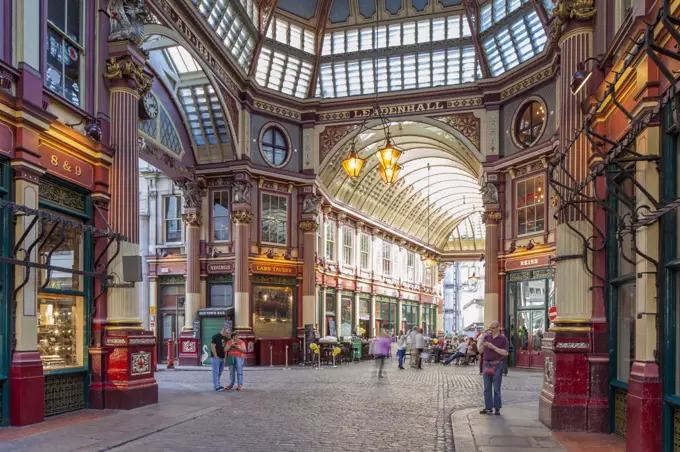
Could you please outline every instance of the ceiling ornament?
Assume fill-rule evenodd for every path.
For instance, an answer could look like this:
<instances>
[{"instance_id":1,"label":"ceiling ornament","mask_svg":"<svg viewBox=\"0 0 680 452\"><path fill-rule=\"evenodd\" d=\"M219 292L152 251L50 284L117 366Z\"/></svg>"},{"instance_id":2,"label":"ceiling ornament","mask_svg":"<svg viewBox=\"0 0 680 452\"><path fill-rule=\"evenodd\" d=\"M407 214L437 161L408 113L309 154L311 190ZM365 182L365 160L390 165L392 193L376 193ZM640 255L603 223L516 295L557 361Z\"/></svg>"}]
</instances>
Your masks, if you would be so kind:
<instances>
[{"instance_id":1,"label":"ceiling ornament","mask_svg":"<svg viewBox=\"0 0 680 452\"><path fill-rule=\"evenodd\" d=\"M550 49L557 46L562 33L563 26L571 19L579 21L587 21L592 19L595 15L597 11L594 0L552 0L556 5L553 11L554 18L550 25L548 37L548 45Z\"/></svg>"},{"instance_id":2,"label":"ceiling ornament","mask_svg":"<svg viewBox=\"0 0 680 452\"><path fill-rule=\"evenodd\" d=\"M145 6L143 0L109 0L108 5L108 12L110 19L110 32L108 38L108 42L119 41L130 41L138 46L141 46L144 38L144 23L149 13Z\"/></svg>"},{"instance_id":3,"label":"ceiling ornament","mask_svg":"<svg viewBox=\"0 0 680 452\"><path fill-rule=\"evenodd\" d=\"M465 113L461 114L434 117L433 119L437 120L446 124L459 132L464 136L478 149L480 145L480 119L475 116L474 113Z\"/></svg>"},{"instance_id":4,"label":"ceiling ornament","mask_svg":"<svg viewBox=\"0 0 680 452\"><path fill-rule=\"evenodd\" d=\"M322 162L335 145L346 136L358 127L355 123L350 125L344 125L330 126L326 127L319 137L320 161Z\"/></svg>"}]
</instances>

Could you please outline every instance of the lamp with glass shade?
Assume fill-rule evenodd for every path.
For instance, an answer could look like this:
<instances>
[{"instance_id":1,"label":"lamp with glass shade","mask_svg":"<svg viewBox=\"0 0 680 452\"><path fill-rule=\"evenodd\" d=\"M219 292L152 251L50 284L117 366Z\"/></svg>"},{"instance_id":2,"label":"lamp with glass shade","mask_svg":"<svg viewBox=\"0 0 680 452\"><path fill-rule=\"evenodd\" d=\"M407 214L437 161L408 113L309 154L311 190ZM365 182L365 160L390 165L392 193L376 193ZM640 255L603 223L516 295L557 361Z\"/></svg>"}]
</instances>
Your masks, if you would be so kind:
<instances>
[{"instance_id":1,"label":"lamp with glass shade","mask_svg":"<svg viewBox=\"0 0 680 452\"><path fill-rule=\"evenodd\" d=\"M386 168L379 166L377 170L381 178L386 185L391 185L395 183L398 177L398 175L402 168L403 167L397 164L394 164L393 166Z\"/></svg>"},{"instance_id":2,"label":"lamp with glass shade","mask_svg":"<svg viewBox=\"0 0 680 452\"><path fill-rule=\"evenodd\" d=\"M365 163L365 159L360 158L357 153L353 146L352 149L348 157L343 160L342 164L343 168L349 177L353 179L357 179Z\"/></svg>"},{"instance_id":3,"label":"lamp with glass shade","mask_svg":"<svg viewBox=\"0 0 680 452\"><path fill-rule=\"evenodd\" d=\"M390 135L388 133L385 143L381 148L376 151L376 156L382 168L386 169L394 167L397 163L402 153L403 152L393 145Z\"/></svg>"}]
</instances>

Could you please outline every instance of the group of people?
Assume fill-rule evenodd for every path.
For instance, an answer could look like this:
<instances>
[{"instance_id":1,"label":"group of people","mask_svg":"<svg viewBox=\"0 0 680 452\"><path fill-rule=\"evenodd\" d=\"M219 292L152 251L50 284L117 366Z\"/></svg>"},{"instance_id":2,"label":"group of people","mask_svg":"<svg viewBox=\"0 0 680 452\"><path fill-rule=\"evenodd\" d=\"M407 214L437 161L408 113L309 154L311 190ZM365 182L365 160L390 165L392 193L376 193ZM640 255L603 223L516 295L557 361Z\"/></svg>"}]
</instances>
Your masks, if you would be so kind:
<instances>
[{"instance_id":1,"label":"group of people","mask_svg":"<svg viewBox=\"0 0 680 452\"><path fill-rule=\"evenodd\" d=\"M479 348L477 342L472 338L460 338L458 341L457 348L456 352L450 356L444 361L444 365L447 365L456 360L464 359L467 362L474 359L478 357L479 353Z\"/></svg>"},{"instance_id":2,"label":"group of people","mask_svg":"<svg viewBox=\"0 0 680 452\"><path fill-rule=\"evenodd\" d=\"M445 361L445 366L456 359L467 357L472 353L481 355L480 370L483 376L484 388L484 409L479 413L499 415L502 404L501 393L501 386L504 369L504 362L509 353L509 343L507 337L501 333L499 321L492 321L488 329L479 334L477 341L461 339L456 352ZM213 336L211 346L211 357L213 386L215 391L231 390L236 385L235 390L241 390L243 385L243 364L246 347L244 341L240 340L238 332L229 333L228 328L223 328L220 333ZM398 368L403 371L407 347L410 345L412 356L410 363L411 367L422 370L422 356L429 338L424 335L422 328L415 328L407 333L401 332L397 339ZM390 354L392 341L391 334L385 332L377 340L375 351L379 379L383 377L385 360ZM220 381L226 362L229 368L230 382L226 387L221 386ZM438 347L443 350L441 338Z\"/></svg>"}]
</instances>

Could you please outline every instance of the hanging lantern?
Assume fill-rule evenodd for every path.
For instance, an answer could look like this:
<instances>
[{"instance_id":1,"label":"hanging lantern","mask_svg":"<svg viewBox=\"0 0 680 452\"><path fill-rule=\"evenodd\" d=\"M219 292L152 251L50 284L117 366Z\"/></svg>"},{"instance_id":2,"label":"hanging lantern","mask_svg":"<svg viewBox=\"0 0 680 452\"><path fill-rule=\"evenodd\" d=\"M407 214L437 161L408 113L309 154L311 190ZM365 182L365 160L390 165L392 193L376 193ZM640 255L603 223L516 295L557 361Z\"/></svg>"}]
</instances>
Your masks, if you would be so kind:
<instances>
[{"instance_id":1,"label":"hanging lantern","mask_svg":"<svg viewBox=\"0 0 680 452\"><path fill-rule=\"evenodd\" d=\"M376 151L376 156L382 168L385 169L391 168L395 166L402 153L402 151L397 148L393 145L389 136L388 135L385 145Z\"/></svg>"},{"instance_id":2,"label":"hanging lantern","mask_svg":"<svg viewBox=\"0 0 680 452\"><path fill-rule=\"evenodd\" d=\"M427 256L423 258L422 261L426 268L431 268L434 263L434 261L431 257Z\"/></svg>"},{"instance_id":3,"label":"hanging lantern","mask_svg":"<svg viewBox=\"0 0 680 452\"><path fill-rule=\"evenodd\" d=\"M402 168L401 166L395 163L392 167L385 168L381 166L377 168L381 178L386 185L391 185L395 183L398 177L398 175Z\"/></svg>"},{"instance_id":4,"label":"hanging lantern","mask_svg":"<svg viewBox=\"0 0 680 452\"><path fill-rule=\"evenodd\" d=\"M345 171L350 178L357 179L365 163L365 159L360 158L353 147L347 159L343 159L342 165Z\"/></svg>"}]
</instances>

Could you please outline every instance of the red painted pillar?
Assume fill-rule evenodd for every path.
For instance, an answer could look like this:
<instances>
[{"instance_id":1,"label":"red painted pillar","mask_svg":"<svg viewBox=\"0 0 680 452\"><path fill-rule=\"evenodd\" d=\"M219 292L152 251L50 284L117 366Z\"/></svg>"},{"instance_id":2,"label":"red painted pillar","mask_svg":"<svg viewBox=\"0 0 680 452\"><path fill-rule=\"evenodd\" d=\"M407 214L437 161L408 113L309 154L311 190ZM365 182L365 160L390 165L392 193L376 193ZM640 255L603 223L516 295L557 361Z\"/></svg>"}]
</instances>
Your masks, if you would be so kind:
<instances>
[{"instance_id":1,"label":"red painted pillar","mask_svg":"<svg viewBox=\"0 0 680 452\"><path fill-rule=\"evenodd\" d=\"M234 237L235 261L234 293L235 309L234 329L239 332L240 337L247 345L247 352L244 358L244 365L251 366L256 364L255 345L255 339L252 326L252 312L250 296L251 291L249 273L250 235L253 218L251 211L250 198L251 182L243 175L237 175L238 179L234 186L232 205L232 216Z\"/></svg>"},{"instance_id":2,"label":"red painted pillar","mask_svg":"<svg viewBox=\"0 0 680 452\"><path fill-rule=\"evenodd\" d=\"M179 338L179 350L178 365L183 366L200 366L200 354L199 339L194 335L193 324L195 316L201 304L200 283L200 247L201 203L204 191L201 185L194 181L181 183L185 205L184 210L184 221L186 229L186 273L185 324Z\"/></svg>"}]
</instances>

